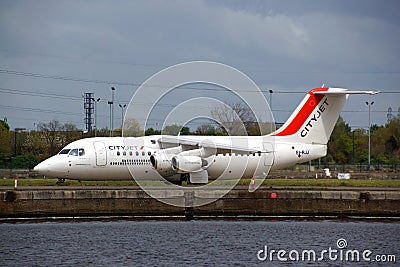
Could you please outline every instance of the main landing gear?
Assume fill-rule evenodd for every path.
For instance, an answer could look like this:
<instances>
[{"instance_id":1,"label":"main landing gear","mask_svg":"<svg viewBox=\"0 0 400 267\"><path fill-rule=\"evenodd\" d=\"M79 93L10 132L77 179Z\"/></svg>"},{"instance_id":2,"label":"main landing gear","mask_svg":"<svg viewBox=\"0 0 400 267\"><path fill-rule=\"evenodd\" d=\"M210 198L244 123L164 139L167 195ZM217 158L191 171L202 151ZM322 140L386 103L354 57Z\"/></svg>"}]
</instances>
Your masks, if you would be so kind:
<instances>
[{"instance_id":1,"label":"main landing gear","mask_svg":"<svg viewBox=\"0 0 400 267\"><path fill-rule=\"evenodd\" d=\"M56 185L65 185L65 179L63 178L58 178L57 183L56 181Z\"/></svg>"}]
</instances>

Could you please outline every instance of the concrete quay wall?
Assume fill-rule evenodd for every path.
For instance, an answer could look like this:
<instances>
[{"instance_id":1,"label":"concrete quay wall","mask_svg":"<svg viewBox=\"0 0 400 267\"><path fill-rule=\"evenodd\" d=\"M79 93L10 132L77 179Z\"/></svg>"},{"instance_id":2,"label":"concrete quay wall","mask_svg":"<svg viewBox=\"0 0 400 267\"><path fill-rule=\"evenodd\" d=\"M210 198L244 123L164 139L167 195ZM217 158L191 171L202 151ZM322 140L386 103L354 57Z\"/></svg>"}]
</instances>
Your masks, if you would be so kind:
<instances>
[{"instance_id":1,"label":"concrete quay wall","mask_svg":"<svg viewBox=\"0 0 400 267\"><path fill-rule=\"evenodd\" d=\"M196 207L190 207L190 204L202 199L213 199L219 190L196 191L192 193L185 190L173 190L155 189L151 192L161 200L176 199L181 199L184 203L188 203L188 207L178 207L169 205L155 199L139 188L129 189L130 188L94 189L89 188L71 189L66 188L61 190L37 189L11 190L0 190L0 217L4 218L15 217L84 216L184 216L188 218L206 216L335 216L381 216L400 217L400 191L389 191L381 190L377 191L335 190L282 190L260 189L252 193L244 189L234 189L223 197L207 205Z\"/></svg>"}]
</instances>

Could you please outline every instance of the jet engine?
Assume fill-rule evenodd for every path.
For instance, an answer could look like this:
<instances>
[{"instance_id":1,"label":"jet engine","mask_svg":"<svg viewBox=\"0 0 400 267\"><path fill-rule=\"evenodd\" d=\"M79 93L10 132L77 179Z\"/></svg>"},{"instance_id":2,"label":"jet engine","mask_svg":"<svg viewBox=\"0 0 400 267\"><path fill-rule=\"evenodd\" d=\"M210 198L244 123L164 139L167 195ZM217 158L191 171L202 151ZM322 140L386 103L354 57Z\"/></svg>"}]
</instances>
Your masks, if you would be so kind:
<instances>
[{"instance_id":1,"label":"jet engine","mask_svg":"<svg viewBox=\"0 0 400 267\"><path fill-rule=\"evenodd\" d=\"M171 161L171 157L172 159L173 155L164 153L157 153L159 154L154 154L150 156L150 161L153 166L157 171L158 173L164 177L168 177L173 175L177 173L172 169Z\"/></svg>"},{"instance_id":2,"label":"jet engine","mask_svg":"<svg viewBox=\"0 0 400 267\"><path fill-rule=\"evenodd\" d=\"M156 153L150 156L150 161L152 165L159 174L168 180L176 178L176 175L181 175L178 182L187 181L191 183L208 183L208 174L206 170L208 166L208 161L202 158L201 156L207 156L211 151L205 151L203 148L186 151L182 151L182 146L170 148L160 150Z\"/></svg>"},{"instance_id":3,"label":"jet engine","mask_svg":"<svg viewBox=\"0 0 400 267\"><path fill-rule=\"evenodd\" d=\"M172 169L171 160L173 156L182 152L182 148L183 147L179 146L178 147L174 147L166 149L160 150L156 153L150 156L150 161L152 165L157 171L159 174L165 178L176 174L176 172Z\"/></svg>"},{"instance_id":4,"label":"jet engine","mask_svg":"<svg viewBox=\"0 0 400 267\"><path fill-rule=\"evenodd\" d=\"M203 167L208 165L207 161L197 156L190 156L179 155L172 157L171 161L172 165L172 169L177 173L190 173L197 172L203 170Z\"/></svg>"}]
</instances>

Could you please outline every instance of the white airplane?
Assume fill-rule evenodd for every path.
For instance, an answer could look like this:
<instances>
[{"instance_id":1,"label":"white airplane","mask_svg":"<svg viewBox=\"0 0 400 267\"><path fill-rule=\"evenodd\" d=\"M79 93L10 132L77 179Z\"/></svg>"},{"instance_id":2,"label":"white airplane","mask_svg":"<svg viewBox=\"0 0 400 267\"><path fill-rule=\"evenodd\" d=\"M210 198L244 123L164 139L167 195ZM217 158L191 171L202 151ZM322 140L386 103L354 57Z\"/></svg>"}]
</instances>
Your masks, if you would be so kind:
<instances>
[{"instance_id":1,"label":"white airplane","mask_svg":"<svg viewBox=\"0 0 400 267\"><path fill-rule=\"evenodd\" d=\"M198 184L208 183L208 179L216 179L260 178L265 178L270 170L283 168L325 156L327 152L327 143L347 97L351 94L376 94L376 91L351 91L340 88L315 88L308 93L284 125L273 133L263 136L168 136L164 135L137 137L97 137L78 140L69 144L56 155L44 160L33 169L40 174L61 179L94 180L110 180L153 179L160 176L171 182L179 184L183 181Z\"/></svg>"}]
</instances>

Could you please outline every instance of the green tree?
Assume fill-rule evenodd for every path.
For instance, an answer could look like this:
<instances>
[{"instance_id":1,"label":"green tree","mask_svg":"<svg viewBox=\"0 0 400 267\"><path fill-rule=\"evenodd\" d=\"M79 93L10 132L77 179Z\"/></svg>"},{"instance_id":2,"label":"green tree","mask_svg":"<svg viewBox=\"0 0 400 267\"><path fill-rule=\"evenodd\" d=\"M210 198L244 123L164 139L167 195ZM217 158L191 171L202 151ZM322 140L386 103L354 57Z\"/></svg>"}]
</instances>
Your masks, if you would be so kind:
<instances>
[{"instance_id":1,"label":"green tree","mask_svg":"<svg viewBox=\"0 0 400 267\"><path fill-rule=\"evenodd\" d=\"M214 126L211 124L205 124L198 126L196 130L196 134L200 135L215 136L225 136L229 135L225 132L218 129Z\"/></svg>"},{"instance_id":2,"label":"green tree","mask_svg":"<svg viewBox=\"0 0 400 267\"><path fill-rule=\"evenodd\" d=\"M26 154L24 155L19 155L15 157L12 161L12 164L13 168L20 168L24 169L26 168L31 169L39 163L39 162L36 158L36 157L30 154Z\"/></svg>"},{"instance_id":3,"label":"green tree","mask_svg":"<svg viewBox=\"0 0 400 267\"><path fill-rule=\"evenodd\" d=\"M43 132L35 131L33 131L28 133L24 143L23 146L23 153L35 155L36 159L41 160L50 156L48 146L48 144L44 135Z\"/></svg>"},{"instance_id":4,"label":"green tree","mask_svg":"<svg viewBox=\"0 0 400 267\"><path fill-rule=\"evenodd\" d=\"M2 120L0 120L0 128L1 132L3 130L10 131L10 127L7 122L6 122Z\"/></svg>"},{"instance_id":5,"label":"green tree","mask_svg":"<svg viewBox=\"0 0 400 267\"><path fill-rule=\"evenodd\" d=\"M183 127L182 127L180 131L180 135L190 135L191 133L190 132L190 128L185 126Z\"/></svg>"},{"instance_id":6,"label":"green tree","mask_svg":"<svg viewBox=\"0 0 400 267\"><path fill-rule=\"evenodd\" d=\"M5 164L3 163L9 161L12 155L12 132L10 132L10 128L7 122L0 120L0 163Z\"/></svg>"},{"instance_id":7,"label":"green tree","mask_svg":"<svg viewBox=\"0 0 400 267\"><path fill-rule=\"evenodd\" d=\"M180 135L188 135L190 134L190 130L188 127L182 126L175 124L171 125L165 126L162 132L162 134L167 135L171 135L175 136Z\"/></svg>"},{"instance_id":8,"label":"green tree","mask_svg":"<svg viewBox=\"0 0 400 267\"><path fill-rule=\"evenodd\" d=\"M384 143L384 146L386 155L392 163L400 163L400 118L396 118L392 120L386 125L386 139Z\"/></svg>"},{"instance_id":9,"label":"green tree","mask_svg":"<svg viewBox=\"0 0 400 267\"><path fill-rule=\"evenodd\" d=\"M367 132L363 129L356 129L353 131L354 139L354 147L353 145L354 151L354 158L353 162L361 164L362 163L367 163L368 161L368 137Z\"/></svg>"},{"instance_id":10,"label":"green tree","mask_svg":"<svg viewBox=\"0 0 400 267\"><path fill-rule=\"evenodd\" d=\"M208 123L207 124L203 124L197 127L196 132L196 134L203 135L215 135L215 134L217 130L212 124Z\"/></svg>"},{"instance_id":11,"label":"green tree","mask_svg":"<svg viewBox=\"0 0 400 267\"><path fill-rule=\"evenodd\" d=\"M159 131L154 130L153 128L150 128L146 130L145 133L146 136L154 135L158 135L162 133Z\"/></svg>"},{"instance_id":12,"label":"green tree","mask_svg":"<svg viewBox=\"0 0 400 267\"><path fill-rule=\"evenodd\" d=\"M389 159L386 152L385 145L386 141L389 139L387 127L374 125L372 126L371 127L371 163L375 164L384 163L389 163Z\"/></svg>"},{"instance_id":13,"label":"green tree","mask_svg":"<svg viewBox=\"0 0 400 267\"><path fill-rule=\"evenodd\" d=\"M345 123L343 119L339 117L328 143L328 159L335 163L342 164L347 163L351 161L352 153L352 147L353 142L351 134L351 129L348 124Z\"/></svg>"}]
</instances>

